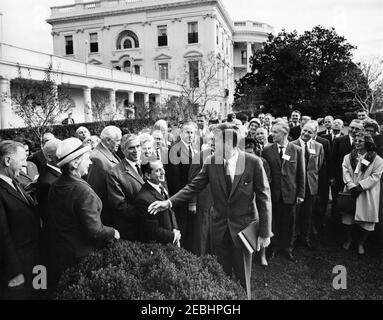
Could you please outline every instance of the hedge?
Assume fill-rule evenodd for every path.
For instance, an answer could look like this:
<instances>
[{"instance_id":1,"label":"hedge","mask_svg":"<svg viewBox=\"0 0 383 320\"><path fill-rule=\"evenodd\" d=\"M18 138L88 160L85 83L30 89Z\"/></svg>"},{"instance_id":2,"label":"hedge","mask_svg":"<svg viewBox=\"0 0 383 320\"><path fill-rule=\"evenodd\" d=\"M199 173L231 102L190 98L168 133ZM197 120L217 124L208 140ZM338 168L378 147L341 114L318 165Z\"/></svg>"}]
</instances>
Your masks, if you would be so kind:
<instances>
[{"instance_id":1,"label":"hedge","mask_svg":"<svg viewBox=\"0 0 383 320\"><path fill-rule=\"evenodd\" d=\"M96 122L92 122L82 123L67 125L55 125L46 127L46 131L51 132L59 139L64 139L73 136L78 127L83 126L88 128L92 135L99 135L104 127L110 125L114 125L118 127L122 130L123 134L128 133L136 133L146 127L151 126L155 123L149 119L126 119L124 120L119 120ZM30 140L32 143L32 149L37 150L40 148L40 142L34 133L32 128L28 127L20 128L4 129L0 130L0 137L4 140L8 139L23 138Z\"/></svg>"},{"instance_id":2,"label":"hedge","mask_svg":"<svg viewBox=\"0 0 383 320\"><path fill-rule=\"evenodd\" d=\"M65 271L61 278L54 299L97 300L184 300L190 299L218 300L246 299L244 289L237 283L227 277L219 263L211 256L198 257L181 248L169 244L167 245L152 243L147 244L127 241L118 241L111 246L90 254L77 265Z\"/></svg>"}]
</instances>

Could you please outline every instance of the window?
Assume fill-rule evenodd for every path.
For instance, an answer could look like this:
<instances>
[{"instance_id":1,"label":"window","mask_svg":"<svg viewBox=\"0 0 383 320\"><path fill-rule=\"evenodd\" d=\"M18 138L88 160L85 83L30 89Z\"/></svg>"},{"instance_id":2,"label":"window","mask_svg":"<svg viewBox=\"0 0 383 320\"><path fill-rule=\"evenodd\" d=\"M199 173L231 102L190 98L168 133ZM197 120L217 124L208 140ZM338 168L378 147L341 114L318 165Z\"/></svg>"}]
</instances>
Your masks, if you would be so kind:
<instances>
[{"instance_id":1,"label":"window","mask_svg":"<svg viewBox=\"0 0 383 320\"><path fill-rule=\"evenodd\" d=\"M191 88L195 88L199 87L199 74L198 65L198 61L189 61L189 80L190 86Z\"/></svg>"},{"instance_id":2,"label":"window","mask_svg":"<svg viewBox=\"0 0 383 320\"><path fill-rule=\"evenodd\" d=\"M136 65L134 67L134 73L138 75L140 75L140 66Z\"/></svg>"},{"instance_id":3,"label":"window","mask_svg":"<svg viewBox=\"0 0 383 320\"><path fill-rule=\"evenodd\" d=\"M131 72L131 65L130 61L125 61L123 65L123 71L127 72Z\"/></svg>"},{"instance_id":4,"label":"window","mask_svg":"<svg viewBox=\"0 0 383 320\"><path fill-rule=\"evenodd\" d=\"M123 49L128 49L132 48L132 43L130 39L125 39L123 43Z\"/></svg>"},{"instance_id":5,"label":"window","mask_svg":"<svg viewBox=\"0 0 383 320\"><path fill-rule=\"evenodd\" d=\"M243 50L241 52L241 59L242 65L246 65L247 63L247 51Z\"/></svg>"},{"instance_id":6,"label":"window","mask_svg":"<svg viewBox=\"0 0 383 320\"><path fill-rule=\"evenodd\" d=\"M216 27L216 43L218 46L219 42L219 37L218 32L219 34L219 28L217 24Z\"/></svg>"},{"instance_id":7,"label":"window","mask_svg":"<svg viewBox=\"0 0 383 320\"><path fill-rule=\"evenodd\" d=\"M168 63L160 63L159 66L159 76L160 80L168 80Z\"/></svg>"},{"instance_id":8,"label":"window","mask_svg":"<svg viewBox=\"0 0 383 320\"><path fill-rule=\"evenodd\" d=\"M158 26L158 46L166 46L168 45L167 38L167 26Z\"/></svg>"},{"instance_id":9,"label":"window","mask_svg":"<svg viewBox=\"0 0 383 320\"><path fill-rule=\"evenodd\" d=\"M122 49L139 48L139 40L136 34L133 32L129 30L123 30L119 35L117 39L116 46L116 47L118 50Z\"/></svg>"},{"instance_id":10,"label":"window","mask_svg":"<svg viewBox=\"0 0 383 320\"><path fill-rule=\"evenodd\" d=\"M73 36L65 36L65 49L66 55L70 55L73 54L74 50L73 52Z\"/></svg>"},{"instance_id":11,"label":"window","mask_svg":"<svg viewBox=\"0 0 383 320\"><path fill-rule=\"evenodd\" d=\"M93 52L98 52L98 34L96 33L90 33L90 50L91 54Z\"/></svg>"},{"instance_id":12,"label":"window","mask_svg":"<svg viewBox=\"0 0 383 320\"><path fill-rule=\"evenodd\" d=\"M194 43L198 43L198 22L189 22L188 25L188 43L190 44Z\"/></svg>"}]
</instances>

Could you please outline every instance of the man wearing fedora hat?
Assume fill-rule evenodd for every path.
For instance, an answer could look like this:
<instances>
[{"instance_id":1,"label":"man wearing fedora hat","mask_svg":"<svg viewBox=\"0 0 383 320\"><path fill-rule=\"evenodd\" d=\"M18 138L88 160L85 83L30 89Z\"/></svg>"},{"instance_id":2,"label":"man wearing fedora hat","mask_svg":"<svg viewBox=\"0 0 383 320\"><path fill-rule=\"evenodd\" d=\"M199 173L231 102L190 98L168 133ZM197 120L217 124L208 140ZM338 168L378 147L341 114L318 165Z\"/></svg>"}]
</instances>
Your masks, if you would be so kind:
<instances>
[{"instance_id":1,"label":"man wearing fedora hat","mask_svg":"<svg viewBox=\"0 0 383 320\"><path fill-rule=\"evenodd\" d=\"M57 250L60 269L59 272L76 263L82 258L86 256L92 251L105 245L113 239L119 239L119 232L112 227L104 226L101 221L102 202L95 192L86 181L80 178L88 173L88 169L91 162L89 157L91 149L89 145L84 146L80 140L72 137L65 140L60 144L56 152L58 160L57 165L61 168L62 174L57 181L52 184L48 197L49 207L52 214L52 225L56 236L55 243Z\"/></svg>"}]
</instances>

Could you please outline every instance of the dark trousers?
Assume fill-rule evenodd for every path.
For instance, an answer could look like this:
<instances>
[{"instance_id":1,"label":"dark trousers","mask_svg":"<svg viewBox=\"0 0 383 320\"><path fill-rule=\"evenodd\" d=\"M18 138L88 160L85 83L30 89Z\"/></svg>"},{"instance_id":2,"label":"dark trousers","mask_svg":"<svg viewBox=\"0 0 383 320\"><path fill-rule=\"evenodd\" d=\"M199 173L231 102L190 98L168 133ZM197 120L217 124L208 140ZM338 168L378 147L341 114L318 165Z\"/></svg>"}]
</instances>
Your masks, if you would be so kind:
<instances>
[{"instance_id":1,"label":"dark trousers","mask_svg":"<svg viewBox=\"0 0 383 320\"><path fill-rule=\"evenodd\" d=\"M204 211L199 210L197 205L197 211L194 218L192 228L192 235L191 252L199 256L211 253L211 235L210 231L211 221L211 214L212 208L205 209Z\"/></svg>"},{"instance_id":2,"label":"dark trousers","mask_svg":"<svg viewBox=\"0 0 383 320\"><path fill-rule=\"evenodd\" d=\"M309 241L311 240L313 210L314 196L310 194L308 188L306 188L306 195L303 203L298 206L296 210L297 212L295 227L295 240L298 235L302 240Z\"/></svg>"},{"instance_id":3,"label":"dark trousers","mask_svg":"<svg viewBox=\"0 0 383 320\"><path fill-rule=\"evenodd\" d=\"M273 244L272 246L274 250L286 250L291 252L293 247L294 235L295 218L296 204L287 204L283 202L282 198L277 202L273 202L272 205L273 208L272 213L272 223L274 236L273 238Z\"/></svg>"},{"instance_id":4,"label":"dark trousers","mask_svg":"<svg viewBox=\"0 0 383 320\"><path fill-rule=\"evenodd\" d=\"M243 250L242 248L236 248L230 234L229 229L227 229L221 243L214 246L214 250L217 257L218 262L222 265L224 271L228 276L232 276L233 270L236 279L240 281L241 286L246 289L246 282L244 265Z\"/></svg>"},{"instance_id":5,"label":"dark trousers","mask_svg":"<svg viewBox=\"0 0 383 320\"><path fill-rule=\"evenodd\" d=\"M193 244L193 228L195 217L195 215L191 214L189 214L188 209L188 205L184 206L174 208L175 213L178 226L181 233L181 246L185 249L192 252Z\"/></svg>"}]
</instances>

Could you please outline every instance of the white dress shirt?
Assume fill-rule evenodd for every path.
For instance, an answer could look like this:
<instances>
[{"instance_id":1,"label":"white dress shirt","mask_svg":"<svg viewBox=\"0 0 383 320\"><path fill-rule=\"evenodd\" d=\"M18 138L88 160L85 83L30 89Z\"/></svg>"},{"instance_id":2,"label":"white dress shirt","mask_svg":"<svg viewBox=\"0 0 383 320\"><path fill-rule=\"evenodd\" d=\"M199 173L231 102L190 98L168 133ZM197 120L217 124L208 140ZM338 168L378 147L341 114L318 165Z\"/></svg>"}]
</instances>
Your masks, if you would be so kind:
<instances>
[{"instance_id":1,"label":"white dress shirt","mask_svg":"<svg viewBox=\"0 0 383 320\"><path fill-rule=\"evenodd\" d=\"M236 166L238 158L239 153L238 150L235 150L231 158L229 159L225 159L228 165L227 169L231 179L232 182L234 179L235 174L236 170Z\"/></svg>"},{"instance_id":2,"label":"white dress shirt","mask_svg":"<svg viewBox=\"0 0 383 320\"><path fill-rule=\"evenodd\" d=\"M278 154L280 151L280 147L284 147L282 149L283 154L285 154L287 148L287 144L285 145L281 145L277 143L278 150Z\"/></svg>"},{"instance_id":3,"label":"white dress shirt","mask_svg":"<svg viewBox=\"0 0 383 320\"><path fill-rule=\"evenodd\" d=\"M0 174L0 179L4 180L7 183L14 189L17 191L17 190L14 185L12 181L14 181L11 178L2 174Z\"/></svg>"},{"instance_id":4,"label":"white dress shirt","mask_svg":"<svg viewBox=\"0 0 383 320\"><path fill-rule=\"evenodd\" d=\"M146 180L150 186L151 185L160 195L161 193L161 184L155 184L147 180ZM162 186L164 191L167 196L168 196L168 194L166 188L163 186Z\"/></svg>"},{"instance_id":5,"label":"white dress shirt","mask_svg":"<svg viewBox=\"0 0 383 320\"><path fill-rule=\"evenodd\" d=\"M53 166L47 163L47 166L51 168L61 174L62 173L60 169L60 168Z\"/></svg>"}]
</instances>

